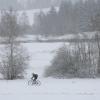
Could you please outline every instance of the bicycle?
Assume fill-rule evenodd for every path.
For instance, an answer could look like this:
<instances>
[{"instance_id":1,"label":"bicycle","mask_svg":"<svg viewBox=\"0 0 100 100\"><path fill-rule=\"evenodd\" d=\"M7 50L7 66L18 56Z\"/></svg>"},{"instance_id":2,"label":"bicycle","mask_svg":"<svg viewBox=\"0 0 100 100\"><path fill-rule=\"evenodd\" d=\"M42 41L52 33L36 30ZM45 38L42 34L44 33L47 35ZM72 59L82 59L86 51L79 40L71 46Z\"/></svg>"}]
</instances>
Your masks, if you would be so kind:
<instances>
[{"instance_id":1,"label":"bicycle","mask_svg":"<svg viewBox=\"0 0 100 100\"><path fill-rule=\"evenodd\" d=\"M35 81L31 79L28 81L28 85L34 86L32 85L39 86L41 85L41 82L38 80Z\"/></svg>"}]
</instances>

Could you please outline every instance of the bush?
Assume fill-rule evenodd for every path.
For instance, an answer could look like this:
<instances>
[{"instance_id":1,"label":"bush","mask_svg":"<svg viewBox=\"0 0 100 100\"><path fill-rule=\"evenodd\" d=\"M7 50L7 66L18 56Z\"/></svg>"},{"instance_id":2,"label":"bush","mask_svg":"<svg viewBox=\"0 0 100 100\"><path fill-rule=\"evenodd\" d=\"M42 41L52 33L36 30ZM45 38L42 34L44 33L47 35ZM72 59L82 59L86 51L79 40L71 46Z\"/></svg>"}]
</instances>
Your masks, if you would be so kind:
<instances>
[{"instance_id":1,"label":"bush","mask_svg":"<svg viewBox=\"0 0 100 100\"><path fill-rule=\"evenodd\" d=\"M17 46L13 49L13 53L12 58L10 52L9 53L9 48L6 48L6 49L3 55L2 54L2 59L0 65L0 73L3 75L4 79L10 79L11 80L16 79L20 77L21 78L25 76L23 76L24 74L26 68L27 70L27 63L29 58L27 54L25 52L24 47L22 50L22 47Z\"/></svg>"}]
</instances>

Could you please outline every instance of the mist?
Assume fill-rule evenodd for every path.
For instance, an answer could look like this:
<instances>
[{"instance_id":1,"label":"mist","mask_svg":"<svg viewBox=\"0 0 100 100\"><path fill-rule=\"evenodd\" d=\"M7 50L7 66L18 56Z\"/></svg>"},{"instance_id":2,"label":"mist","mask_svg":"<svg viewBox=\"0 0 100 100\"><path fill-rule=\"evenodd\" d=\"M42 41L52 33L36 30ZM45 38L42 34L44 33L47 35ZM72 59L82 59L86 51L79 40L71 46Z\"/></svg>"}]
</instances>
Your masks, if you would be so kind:
<instances>
[{"instance_id":1,"label":"mist","mask_svg":"<svg viewBox=\"0 0 100 100\"><path fill-rule=\"evenodd\" d=\"M4 0L0 0L0 9L9 9L7 8L11 7L18 10L22 9L26 10L24 9L38 9L47 8L51 6L59 6L60 5L62 1L72 1L70 2L75 3L79 1L81 0L78 0L9 0L9 3L8 0ZM86 1L84 0L82 0L82 1Z\"/></svg>"}]
</instances>

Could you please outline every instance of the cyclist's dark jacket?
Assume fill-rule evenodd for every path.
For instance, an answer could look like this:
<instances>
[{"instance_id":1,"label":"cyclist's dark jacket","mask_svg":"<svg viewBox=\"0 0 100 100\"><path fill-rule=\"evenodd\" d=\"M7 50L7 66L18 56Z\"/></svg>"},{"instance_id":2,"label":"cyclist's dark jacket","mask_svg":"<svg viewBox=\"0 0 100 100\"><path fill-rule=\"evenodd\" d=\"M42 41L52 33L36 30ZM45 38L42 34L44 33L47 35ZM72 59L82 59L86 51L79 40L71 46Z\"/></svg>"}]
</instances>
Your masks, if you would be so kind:
<instances>
[{"instance_id":1,"label":"cyclist's dark jacket","mask_svg":"<svg viewBox=\"0 0 100 100\"><path fill-rule=\"evenodd\" d=\"M34 74L33 72L32 76L31 80L32 78L35 82L38 77L38 74Z\"/></svg>"}]
</instances>

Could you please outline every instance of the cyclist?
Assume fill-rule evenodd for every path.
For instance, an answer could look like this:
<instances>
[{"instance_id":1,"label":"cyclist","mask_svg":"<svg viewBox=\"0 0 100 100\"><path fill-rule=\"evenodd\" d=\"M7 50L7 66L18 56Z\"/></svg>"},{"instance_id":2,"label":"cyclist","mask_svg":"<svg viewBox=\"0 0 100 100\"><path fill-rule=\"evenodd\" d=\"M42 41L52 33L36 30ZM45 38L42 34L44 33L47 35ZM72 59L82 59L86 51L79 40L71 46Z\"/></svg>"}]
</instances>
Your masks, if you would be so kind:
<instances>
[{"instance_id":1,"label":"cyclist","mask_svg":"<svg viewBox=\"0 0 100 100\"><path fill-rule=\"evenodd\" d=\"M36 81L38 77L38 74L32 73L32 75L31 79L34 81Z\"/></svg>"}]
</instances>

